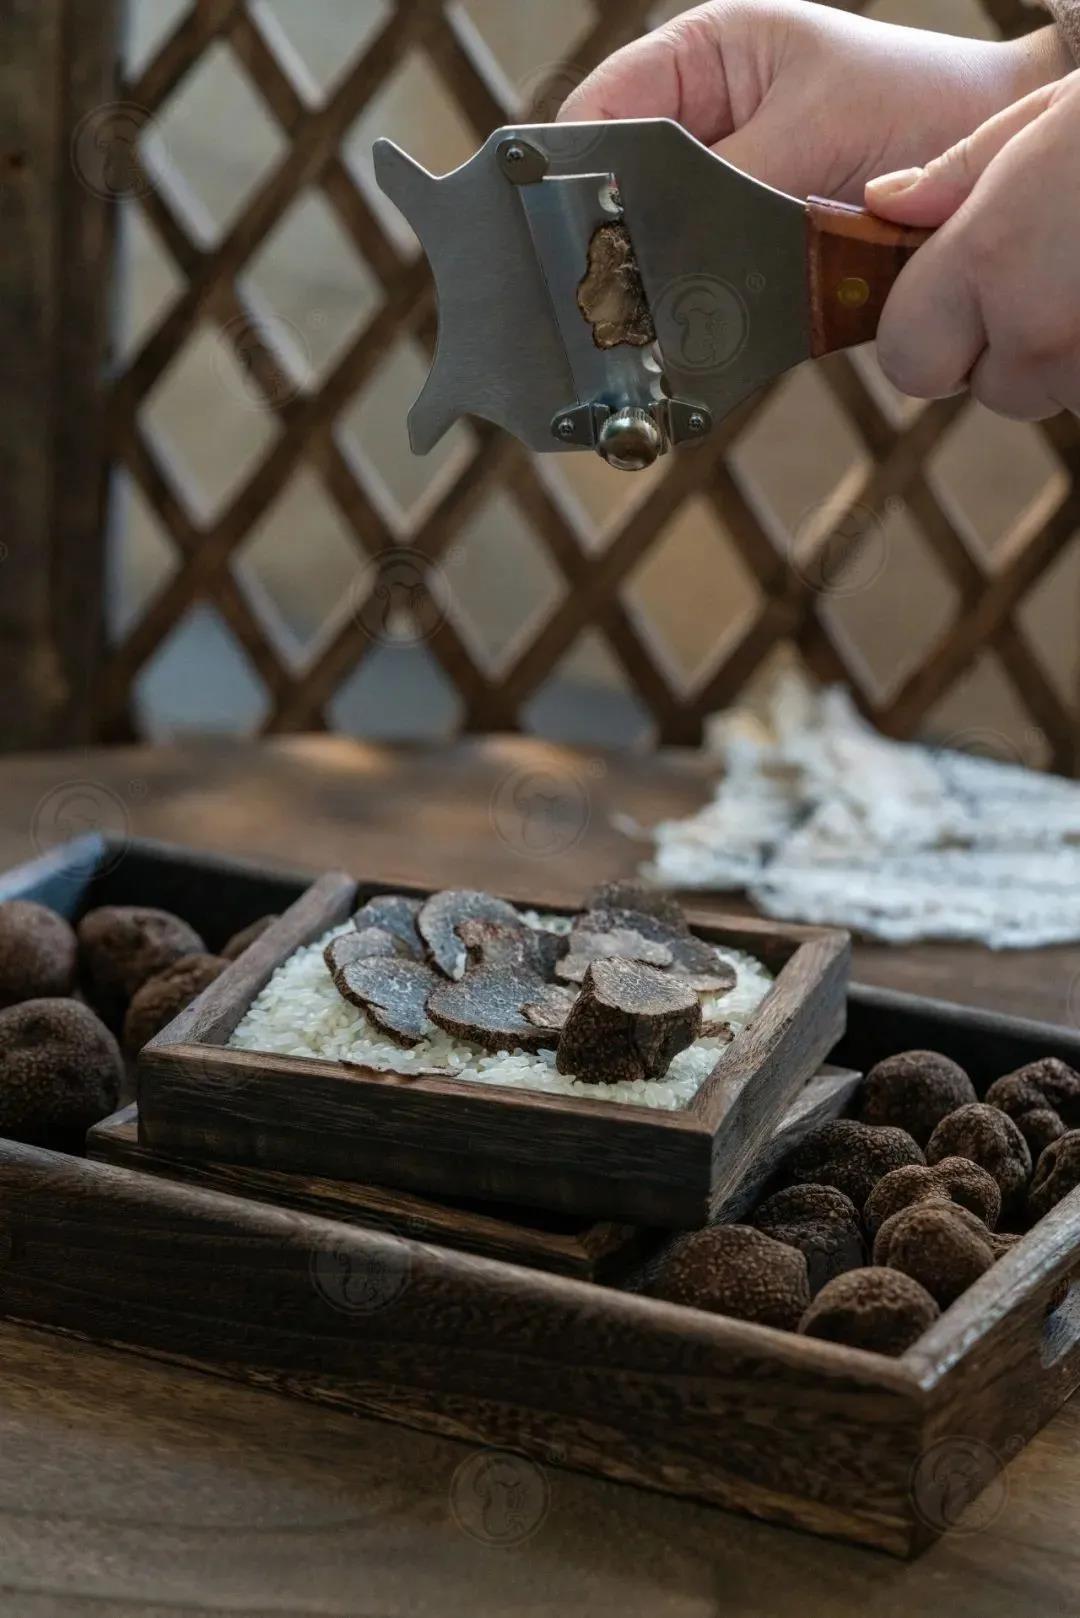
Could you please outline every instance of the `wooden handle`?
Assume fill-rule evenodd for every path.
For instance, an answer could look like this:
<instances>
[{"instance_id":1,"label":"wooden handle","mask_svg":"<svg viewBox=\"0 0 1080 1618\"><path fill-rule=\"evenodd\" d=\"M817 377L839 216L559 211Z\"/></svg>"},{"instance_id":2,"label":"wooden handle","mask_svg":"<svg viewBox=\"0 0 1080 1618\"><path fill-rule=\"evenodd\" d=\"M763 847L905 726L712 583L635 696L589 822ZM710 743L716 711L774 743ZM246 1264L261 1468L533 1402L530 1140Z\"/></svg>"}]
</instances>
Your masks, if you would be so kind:
<instances>
[{"instance_id":1,"label":"wooden handle","mask_svg":"<svg viewBox=\"0 0 1080 1618\"><path fill-rule=\"evenodd\" d=\"M813 355L817 357L874 340L887 297L899 275L913 254L931 237L932 231L892 224L858 208L832 201L812 197L808 203L808 249Z\"/></svg>"}]
</instances>

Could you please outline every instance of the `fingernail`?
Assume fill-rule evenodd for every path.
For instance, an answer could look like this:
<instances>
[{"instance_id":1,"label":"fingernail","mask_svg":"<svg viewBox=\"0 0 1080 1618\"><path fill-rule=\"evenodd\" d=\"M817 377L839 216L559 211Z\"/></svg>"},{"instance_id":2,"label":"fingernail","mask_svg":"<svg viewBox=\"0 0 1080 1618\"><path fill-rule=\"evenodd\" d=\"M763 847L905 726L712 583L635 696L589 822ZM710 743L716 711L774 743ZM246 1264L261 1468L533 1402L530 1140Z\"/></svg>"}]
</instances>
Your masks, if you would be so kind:
<instances>
[{"instance_id":1,"label":"fingernail","mask_svg":"<svg viewBox=\"0 0 1080 1618\"><path fill-rule=\"evenodd\" d=\"M867 189L874 197L880 200L892 199L914 188L924 178L925 169L913 167L880 177L869 182Z\"/></svg>"}]
</instances>

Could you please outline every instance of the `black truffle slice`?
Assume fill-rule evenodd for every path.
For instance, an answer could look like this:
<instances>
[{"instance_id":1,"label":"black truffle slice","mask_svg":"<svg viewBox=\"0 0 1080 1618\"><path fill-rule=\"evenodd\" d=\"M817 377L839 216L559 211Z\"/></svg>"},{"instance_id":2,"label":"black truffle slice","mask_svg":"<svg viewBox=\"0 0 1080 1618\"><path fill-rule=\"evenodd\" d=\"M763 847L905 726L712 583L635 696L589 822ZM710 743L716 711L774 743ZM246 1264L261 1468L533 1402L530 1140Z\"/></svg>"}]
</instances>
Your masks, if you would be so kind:
<instances>
[{"instance_id":1,"label":"black truffle slice","mask_svg":"<svg viewBox=\"0 0 1080 1618\"><path fill-rule=\"evenodd\" d=\"M424 963L402 958L374 957L353 960L342 967L334 977L335 985L343 998L362 1009L373 1023L395 1043L403 1047L412 1047L435 1031L426 1010L428 997L442 980Z\"/></svg>"},{"instance_id":2,"label":"black truffle slice","mask_svg":"<svg viewBox=\"0 0 1080 1618\"><path fill-rule=\"evenodd\" d=\"M537 962L543 976L550 984L557 980L557 965L568 953L570 942L569 934L557 933L541 928L530 929L533 935Z\"/></svg>"},{"instance_id":3,"label":"black truffle slice","mask_svg":"<svg viewBox=\"0 0 1080 1618\"><path fill-rule=\"evenodd\" d=\"M428 1002L428 1012L433 1022L457 1038L491 1052L519 1049L532 1051L553 1043L554 1034L552 1026L539 1027L525 1012L526 1005L541 1005L547 986L534 970L524 965L476 966L455 984L437 980Z\"/></svg>"},{"instance_id":4,"label":"black truffle slice","mask_svg":"<svg viewBox=\"0 0 1080 1618\"><path fill-rule=\"evenodd\" d=\"M570 948L574 949L573 937L580 932L601 934L622 931L634 932L649 942L669 949L672 957L671 972L682 977L699 992L726 993L735 986L737 975L731 964L719 959L711 946L691 933L684 922L677 926L648 912L609 907L587 911L575 921Z\"/></svg>"},{"instance_id":5,"label":"black truffle slice","mask_svg":"<svg viewBox=\"0 0 1080 1618\"><path fill-rule=\"evenodd\" d=\"M590 1083L661 1079L676 1054L693 1043L701 1030L701 1006L694 991L675 977L626 959L593 962L586 975L584 985L560 1035L557 1054L557 1071Z\"/></svg>"},{"instance_id":6,"label":"black truffle slice","mask_svg":"<svg viewBox=\"0 0 1080 1618\"><path fill-rule=\"evenodd\" d=\"M380 927L371 926L359 931L353 931L340 934L328 943L323 953L327 967L335 981L339 973L356 961L367 959L407 957L407 950L399 937Z\"/></svg>"},{"instance_id":7,"label":"black truffle slice","mask_svg":"<svg viewBox=\"0 0 1080 1618\"><path fill-rule=\"evenodd\" d=\"M674 930L686 932L688 928L682 908L677 900L665 890L646 886L630 880L613 880L594 887L586 897L585 910L627 910L650 916Z\"/></svg>"},{"instance_id":8,"label":"black truffle slice","mask_svg":"<svg viewBox=\"0 0 1080 1618\"><path fill-rule=\"evenodd\" d=\"M417 928L433 963L445 977L455 980L461 977L464 967L464 949L458 930L460 924L471 919L503 922L516 928L522 925L516 910L507 902L485 893L473 890L446 890L435 894L422 904L416 919Z\"/></svg>"},{"instance_id":9,"label":"black truffle slice","mask_svg":"<svg viewBox=\"0 0 1080 1618\"><path fill-rule=\"evenodd\" d=\"M357 931L363 932L372 926L393 934L404 947L399 953L415 959L423 959L424 945L417 928L417 919L423 901L400 895L389 894L372 897L354 914L353 924Z\"/></svg>"},{"instance_id":10,"label":"black truffle slice","mask_svg":"<svg viewBox=\"0 0 1080 1618\"><path fill-rule=\"evenodd\" d=\"M561 1031L578 997L574 990L557 985L545 985L536 1000L524 1005L523 1010L527 1019L537 1027L554 1032Z\"/></svg>"},{"instance_id":11,"label":"black truffle slice","mask_svg":"<svg viewBox=\"0 0 1080 1618\"><path fill-rule=\"evenodd\" d=\"M598 348L607 349L623 344L642 347L654 341L656 333L629 232L624 224L612 223L599 226L592 238L588 253L588 271L578 287L577 300L581 312L593 330L594 340Z\"/></svg>"},{"instance_id":12,"label":"black truffle slice","mask_svg":"<svg viewBox=\"0 0 1080 1618\"><path fill-rule=\"evenodd\" d=\"M575 929L570 938L568 953L555 965L556 976L566 982L583 983L589 965L598 960L625 959L660 968L671 967L674 957L669 946L648 939L634 929L615 927L602 932Z\"/></svg>"},{"instance_id":13,"label":"black truffle slice","mask_svg":"<svg viewBox=\"0 0 1080 1618\"><path fill-rule=\"evenodd\" d=\"M541 964L540 949L534 933L516 917L513 922L476 917L464 920L458 924L457 936L466 953L466 973L481 967L505 967L516 966L539 972Z\"/></svg>"}]
</instances>

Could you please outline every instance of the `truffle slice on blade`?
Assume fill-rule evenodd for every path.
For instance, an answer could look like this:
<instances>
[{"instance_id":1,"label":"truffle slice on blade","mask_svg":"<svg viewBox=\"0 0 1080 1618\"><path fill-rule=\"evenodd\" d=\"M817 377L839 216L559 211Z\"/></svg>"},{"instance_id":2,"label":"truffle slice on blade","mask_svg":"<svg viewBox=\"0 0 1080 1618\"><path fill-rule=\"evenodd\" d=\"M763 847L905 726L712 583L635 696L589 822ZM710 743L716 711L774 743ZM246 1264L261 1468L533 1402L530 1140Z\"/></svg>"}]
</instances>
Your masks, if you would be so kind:
<instances>
[{"instance_id":1,"label":"truffle slice on blade","mask_svg":"<svg viewBox=\"0 0 1080 1618\"><path fill-rule=\"evenodd\" d=\"M78 949L75 932L68 921L47 907L31 901L15 899L0 903L0 1009L30 999L68 996L75 986Z\"/></svg>"},{"instance_id":2,"label":"truffle slice on blade","mask_svg":"<svg viewBox=\"0 0 1080 1618\"><path fill-rule=\"evenodd\" d=\"M371 1021L395 1043L407 1049L435 1032L426 1010L428 997L442 980L424 963L397 957L370 957L356 959L344 965L334 976L335 985L343 998L362 1009Z\"/></svg>"},{"instance_id":3,"label":"truffle slice on blade","mask_svg":"<svg viewBox=\"0 0 1080 1618\"><path fill-rule=\"evenodd\" d=\"M666 1073L674 1056L694 1042L700 1032L702 1017L700 1003L694 991L672 976L630 960L605 960L590 964L581 993L568 1017L558 1043L557 1071L590 1083L659 1079Z\"/></svg>"},{"instance_id":4,"label":"truffle slice on blade","mask_svg":"<svg viewBox=\"0 0 1080 1618\"><path fill-rule=\"evenodd\" d=\"M904 1353L938 1317L940 1308L925 1288L904 1273L884 1266L852 1270L828 1282L811 1304L799 1324L799 1333L894 1357Z\"/></svg>"},{"instance_id":5,"label":"truffle slice on blade","mask_svg":"<svg viewBox=\"0 0 1080 1618\"><path fill-rule=\"evenodd\" d=\"M433 895L422 904L416 919L417 929L434 964L444 977L457 981L465 970L465 951L457 928L470 919L499 922L518 928L522 926L519 915L512 905L489 894L473 890L445 890Z\"/></svg>"},{"instance_id":6,"label":"truffle slice on blade","mask_svg":"<svg viewBox=\"0 0 1080 1618\"><path fill-rule=\"evenodd\" d=\"M0 1135L35 1144L81 1144L89 1127L115 1110L123 1073L123 1062L116 1039L86 1005L69 998L37 998L0 1011Z\"/></svg>"},{"instance_id":7,"label":"truffle slice on blade","mask_svg":"<svg viewBox=\"0 0 1080 1618\"><path fill-rule=\"evenodd\" d=\"M403 946L399 953L415 959L422 959L424 955L424 943L417 929L417 920L423 901L402 895L388 894L371 897L353 916L353 925L359 933L375 926L395 936Z\"/></svg>"},{"instance_id":8,"label":"truffle slice on blade","mask_svg":"<svg viewBox=\"0 0 1080 1618\"><path fill-rule=\"evenodd\" d=\"M653 1270L645 1290L658 1299L784 1330L794 1330L811 1300L805 1259L799 1250L749 1226L717 1225L679 1237Z\"/></svg>"}]
</instances>

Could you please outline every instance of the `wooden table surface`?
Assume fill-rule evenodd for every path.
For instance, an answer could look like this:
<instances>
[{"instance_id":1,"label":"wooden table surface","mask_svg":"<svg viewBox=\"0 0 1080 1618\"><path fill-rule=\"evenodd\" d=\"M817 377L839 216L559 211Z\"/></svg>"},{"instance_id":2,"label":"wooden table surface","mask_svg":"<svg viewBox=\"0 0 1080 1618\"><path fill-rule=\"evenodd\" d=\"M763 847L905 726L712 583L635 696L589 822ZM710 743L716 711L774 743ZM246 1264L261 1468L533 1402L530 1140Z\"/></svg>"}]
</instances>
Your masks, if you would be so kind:
<instances>
[{"instance_id":1,"label":"wooden table surface","mask_svg":"<svg viewBox=\"0 0 1080 1618\"><path fill-rule=\"evenodd\" d=\"M723 1611L761 1618L797 1611L806 1617L1031 1618L1080 1612L1080 1409L1074 1400L1005 1471L992 1522L963 1524L914 1565L552 1468L545 1469L531 1536L510 1547L458 1526L468 1447L15 1327L0 1327L0 1614L31 1618L78 1614L141 1618L221 1614L378 1618L588 1614L594 1618L695 1618ZM622 760L505 738L442 751L403 752L331 738L303 738L272 744L198 746L6 760L0 763L0 867L23 860L67 835L98 826L314 869L343 866L360 875L495 887L523 895L572 900L597 877L631 871L640 851L609 823L616 811L647 824L694 809L709 793L709 770L691 754ZM1056 949L1015 956L937 945L896 951L859 947L856 975L870 981L1065 1022L1080 1015L1080 949Z\"/></svg>"}]
</instances>

